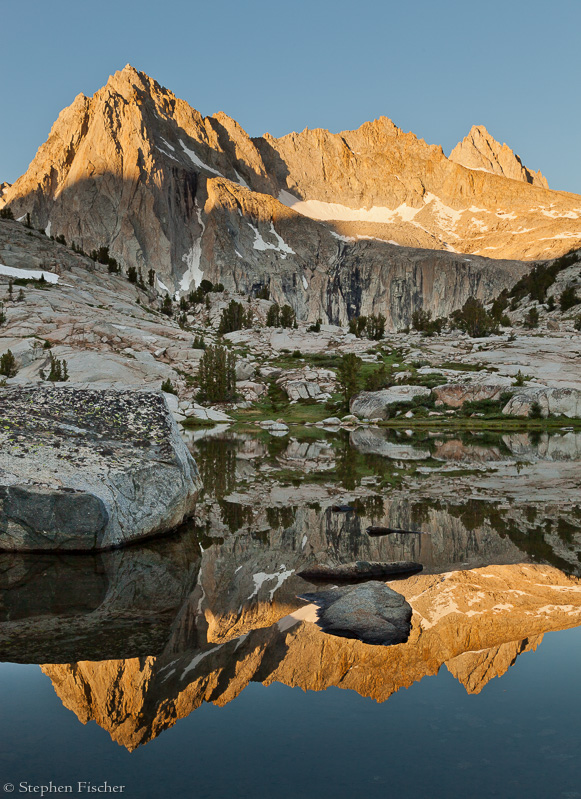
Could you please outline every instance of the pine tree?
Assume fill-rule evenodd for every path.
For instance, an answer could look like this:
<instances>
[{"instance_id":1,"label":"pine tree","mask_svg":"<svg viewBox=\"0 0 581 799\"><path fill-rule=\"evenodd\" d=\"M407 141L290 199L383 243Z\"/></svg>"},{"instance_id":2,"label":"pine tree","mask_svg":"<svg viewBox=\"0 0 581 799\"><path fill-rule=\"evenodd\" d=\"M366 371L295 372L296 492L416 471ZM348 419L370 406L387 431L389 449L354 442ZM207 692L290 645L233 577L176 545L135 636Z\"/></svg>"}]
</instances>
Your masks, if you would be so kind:
<instances>
[{"instance_id":1,"label":"pine tree","mask_svg":"<svg viewBox=\"0 0 581 799\"><path fill-rule=\"evenodd\" d=\"M200 362L198 373L199 399L212 403L217 402L226 402L234 399L236 392L236 377L235 373L236 365L235 355L225 347L217 345L205 349Z\"/></svg>"},{"instance_id":2,"label":"pine tree","mask_svg":"<svg viewBox=\"0 0 581 799\"><path fill-rule=\"evenodd\" d=\"M362 360L353 353L347 353L341 357L337 371L337 380L340 388L345 398L346 405L348 406L351 399L359 390L359 378L361 370Z\"/></svg>"},{"instance_id":3,"label":"pine tree","mask_svg":"<svg viewBox=\"0 0 581 799\"><path fill-rule=\"evenodd\" d=\"M156 273L154 269L152 269L152 268L148 270L148 285L152 288L155 284Z\"/></svg>"},{"instance_id":4,"label":"pine tree","mask_svg":"<svg viewBox=\"0 0 581 799\"><path fill-rule=\"evenodd\" d=\"M296 322L296 316L294 311L290 305L285 305L281 308L280 315L280 323L281 327L286 328L291 328L295 326Z\"/></svg>"},{"instance_id":5,"label":"pine tree","mask_svg":"<svg viewBox=\"0 0 581 799\"><path fill-rule=\"evenodd\" d=\"M161 308L161 312L169 317L173 316L173 311L172 302L169 294L166 294L163 300Z\"/></svg>"},{"instance_id":6,"label":"pine tree","mask_svg":"<svg viewBox=\"0 0 581 799\"><path fill-rule=\"evenodd\" d=\"M15 376L18 371L16 360L11 350L10 349L0 357L0 374L10 378Z\"/></svg>"},{"instance_id":7,"label":"pine tree","mask_svg":"<svg viewBox=\"0 0 581 799\"><path fill-rule=\"evenodd\" d=\"M385 330L386 317L382 314L376 316L372 315L367 318L366 327L367 336L372 340L382 340Z\"/></svg>"},{"instance_id":8,"label":"pine tree","mask_svg":"<svg viewBox=\"0 0 581 799\"><path fill-rule=\"evenodd\" d=\"M274 303L269 309L267 313L266 322L266 327L279 327L280 323L280 308L278 303Z\"/></svg>"}]
</instances>

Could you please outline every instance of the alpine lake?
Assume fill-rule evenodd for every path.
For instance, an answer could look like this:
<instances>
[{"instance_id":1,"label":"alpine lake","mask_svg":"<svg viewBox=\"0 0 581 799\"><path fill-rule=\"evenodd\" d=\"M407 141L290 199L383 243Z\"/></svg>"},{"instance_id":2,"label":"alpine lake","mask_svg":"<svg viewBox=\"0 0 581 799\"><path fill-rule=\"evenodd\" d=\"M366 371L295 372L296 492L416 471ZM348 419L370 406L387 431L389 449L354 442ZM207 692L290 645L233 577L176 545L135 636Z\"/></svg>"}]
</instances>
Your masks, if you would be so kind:
<instances>
[{"instance_id":1,"label":"alpine lake","mask_svg":"<svg viewBox=\"0 0 581 799\"><path fill-rule=\"evenodd\" d=\"M140 798L260 799L307 797L531 799L580 797L581 541L581 429L577 426L510 430L359 427L350 431L296 425L280 436L247 424L184 431L204 484L194 519L171 535L97 555L0 553L1 760L6 792L32 793L31 786L45 786L51 792L117 793ZM424 567L419 573L388 581L413 607L411 631L407 642L385 647L323 632L301 594L329 588L298 576L310 565L412 561ZM369 533L370 526L397 532Z\"/></svg>"}]
</instances>

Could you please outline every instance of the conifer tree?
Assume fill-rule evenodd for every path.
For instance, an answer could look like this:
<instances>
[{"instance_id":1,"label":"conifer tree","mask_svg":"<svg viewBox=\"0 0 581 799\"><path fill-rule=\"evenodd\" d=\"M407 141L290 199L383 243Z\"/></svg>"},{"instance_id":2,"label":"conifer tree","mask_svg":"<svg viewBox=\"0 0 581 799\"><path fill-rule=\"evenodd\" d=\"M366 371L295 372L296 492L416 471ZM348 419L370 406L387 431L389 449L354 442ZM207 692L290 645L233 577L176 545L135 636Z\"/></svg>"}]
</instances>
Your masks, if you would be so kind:
<instances>
[{"instance_id":1,"label":"conifer tree","mask_svg":"<svg viewBox=\"0 0 581 799\"><path fill-rule=\"evenodd\" d=\"M217 345L208 347L203 352L198 371L199 399L212 403L232 401L235 397L236 391L236 362L235 355L225 347Z\"/></svg>"}]
</instances>

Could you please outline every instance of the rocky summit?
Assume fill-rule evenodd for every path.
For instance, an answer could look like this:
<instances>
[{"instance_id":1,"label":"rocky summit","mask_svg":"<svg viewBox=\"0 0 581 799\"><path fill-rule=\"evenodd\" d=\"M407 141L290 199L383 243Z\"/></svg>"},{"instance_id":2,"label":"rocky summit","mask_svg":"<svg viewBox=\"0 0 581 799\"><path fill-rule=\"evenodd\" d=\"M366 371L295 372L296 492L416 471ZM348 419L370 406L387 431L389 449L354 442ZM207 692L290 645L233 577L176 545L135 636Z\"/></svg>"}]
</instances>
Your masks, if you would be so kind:
<instances>
[{"instance_id":1,"label":"rocky summit","mask_svg":"<svg viewBox=\"0 0 581 799\"><path fill-rule=\"evenodd\" d=\"M300 319L344 323L350 316L375 313L388 297L389 315L396 320L410 304L423 304L436 314L460 305L471 295L486 299L511 284L524 272L521 262L558 256L581 244L581 197L548 189L543 177L525 168L511 150L498 144L480 128L447 158L439 145L429 145L383 117L352 131L305 130L285 136L252 138L223 112L207 118L143 73L127 65L90 98L80 95L61 113L26 173L12 185L3 184L0 205L55 237L62 237L87 252L105 246L124 268L156 269L159 285L170 293L188 291L205 278L232 291L252 292L266 286L277 303L290 302Z\"/></svg>"},{"instance_id":2,"label":"rocky summit","mask_svg":"<svg viewBox=\"0 0 581 799\"><path fill-rule=\"evenodd\" d=\"M521 159L506 144L502 145L491 136L484 126L473 126L469 133L451 152L449 159L470 169L481 170L548 189L547 181L540 171L536 172L523 165Z\"/></svg>"},{"instance_id":3,"label":"rocky summit","mask_svg":"<svg viewBox=\"0 0 581 799\"><path fill-rule=\"evenodd\" d=\"M0 391L1 445L0 464L0 550L96 550L110 548L171 529L179 524L192 513L199 486L196 466L180 436L161 393L81 389L69 386L23 388L16 386Z\"/></svg>"}]
</instances>

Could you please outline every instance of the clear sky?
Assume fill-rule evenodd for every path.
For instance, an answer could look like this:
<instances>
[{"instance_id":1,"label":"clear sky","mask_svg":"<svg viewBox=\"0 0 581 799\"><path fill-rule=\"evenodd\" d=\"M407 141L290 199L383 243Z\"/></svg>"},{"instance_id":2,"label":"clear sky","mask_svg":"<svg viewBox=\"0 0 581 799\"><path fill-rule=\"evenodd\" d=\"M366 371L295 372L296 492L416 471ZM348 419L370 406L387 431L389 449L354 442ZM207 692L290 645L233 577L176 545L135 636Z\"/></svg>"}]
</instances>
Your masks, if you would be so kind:
<instances>
[{"instance_id":1,"label":"clear sky","mask_svg":"<svg viewBox=\"0 0 581 799\"><path fill-rule=\"evenodd\" d=\"M474 124L484 124L500 142L506 141L529 168L542 170L553 188L581 193L579 134L581 127L579 32L581 28L581 0L439 0L298 0L283 2L276 0L168 0L164 2L117 0L30 0L23 2L0 0L1 51L0 110L0 180L13 181L24 172L60 110L80 92L90 95L106 82L108 75L128 63L145 72L206 115L224 110L255 137L267 131L276 136L305 128L325 127L334 132L352 128L384 114L400 127L444 148L446 155Z\"/></svg>"}]
</instances>

